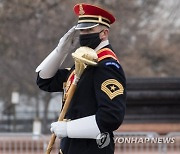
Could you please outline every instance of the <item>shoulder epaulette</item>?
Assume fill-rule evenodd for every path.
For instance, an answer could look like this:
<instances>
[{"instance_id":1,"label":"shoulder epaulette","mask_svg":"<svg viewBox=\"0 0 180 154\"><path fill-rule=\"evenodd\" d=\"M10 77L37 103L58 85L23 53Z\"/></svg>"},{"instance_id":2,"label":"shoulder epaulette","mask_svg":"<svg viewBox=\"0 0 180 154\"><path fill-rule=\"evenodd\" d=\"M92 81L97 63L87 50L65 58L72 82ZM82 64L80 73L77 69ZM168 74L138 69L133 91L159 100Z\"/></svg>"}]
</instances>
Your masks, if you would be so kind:
<instances>
[{"instance_id":1,"label":"shoulder epaulette","mask_svg":"<svg viewBox=\"0 0 180 154\"><path fill-rule=\"evenodd\" d=\"M107 48L104 48L102 49L97 52L98 58L98 62L106 58L112 58L118 62L119 62L118 58L117 57L113 51L111 49Z\"/></svg>"}]
</instances>

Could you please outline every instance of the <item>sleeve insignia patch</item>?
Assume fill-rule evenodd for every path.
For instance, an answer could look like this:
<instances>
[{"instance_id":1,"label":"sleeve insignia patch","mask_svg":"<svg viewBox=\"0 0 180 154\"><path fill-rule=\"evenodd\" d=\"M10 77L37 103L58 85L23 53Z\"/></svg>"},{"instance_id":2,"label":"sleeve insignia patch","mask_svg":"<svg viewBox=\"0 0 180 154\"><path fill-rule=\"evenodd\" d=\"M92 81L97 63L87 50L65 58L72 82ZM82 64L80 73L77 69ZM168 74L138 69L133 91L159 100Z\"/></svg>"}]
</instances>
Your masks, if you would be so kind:
<instances>
[{"instance_id":1,"label":"sleeve insignia patch","mask_svg":"<svg viewBox=\"0 0 180 154\"><path fill-rule=\"evenodd\" d=\"M111 100L117 96L120 95L124 93L124 88L121 83L120 84L117 80L113 79L109 79L105 81L101 84L101 90L106 93Z\"/></svg>"}]
</instances>

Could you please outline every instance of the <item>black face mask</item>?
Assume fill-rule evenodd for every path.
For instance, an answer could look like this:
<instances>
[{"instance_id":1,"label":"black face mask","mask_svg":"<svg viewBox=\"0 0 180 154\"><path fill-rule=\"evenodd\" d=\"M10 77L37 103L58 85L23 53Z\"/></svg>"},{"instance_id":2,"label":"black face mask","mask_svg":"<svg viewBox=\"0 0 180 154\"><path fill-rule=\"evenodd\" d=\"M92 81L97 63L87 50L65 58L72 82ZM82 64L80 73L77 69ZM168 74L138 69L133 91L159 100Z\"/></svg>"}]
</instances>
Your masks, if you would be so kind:
<instances>
[{"instance_id":1,"label":"black face mask","mask_svg":"<svg viewBox=\"0 0 180 154\"><path fill-rule=\"evenodd\" d=\"M102 31L98 33L85 34L81 34L79 37L80 46L86 46L91 48L94 49L100 44L102 40L99 38L99 35Z\"/></svg>"}]
</instances>

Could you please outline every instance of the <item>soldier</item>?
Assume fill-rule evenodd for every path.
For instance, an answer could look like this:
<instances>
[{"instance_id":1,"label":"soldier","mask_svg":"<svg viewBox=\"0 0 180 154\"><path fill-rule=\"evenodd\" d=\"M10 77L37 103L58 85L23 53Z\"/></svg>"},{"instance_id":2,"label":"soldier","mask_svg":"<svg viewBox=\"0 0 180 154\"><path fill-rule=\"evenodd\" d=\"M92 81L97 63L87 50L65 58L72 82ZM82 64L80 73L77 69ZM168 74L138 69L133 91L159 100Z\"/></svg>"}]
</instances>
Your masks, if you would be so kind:
<instances>
[{"instance_id":1,"label":"soldier","mask_svg":"<svg viewBox=\"0 0 180 154\"><path fill-rule=\"evenodd\" d=\"M62 138L61 140L60 153L67 154L113 154L114 150L113 131L119 128L123 121L125 112L126 86L126 81L124 73L119 61L114 52L109 42L108 38L110 25L116 21L113 15L107 11L99 7L88 4L78 4L74 6L74 11L78 18L78 24L67 32L60 41L58 45L40 66L35 70L38 72L37 83L40 89L50 92L59 92L63 91L63 83L66 82L65 91L66 94L72 82L74 66L69 70L67 69L59 69L59 65L61 64L63 52L69 52L66 50L70 47L76 31L80 31L79 40L80 46L86 46L95 50L98 56L98 63L95 67L87 66L80 79L68 110L65 117L67 120L55 122L51 124L51 130L58 138ZM105 139L109 140L106 146L104 141L97 142L97 136L102 133L107 135Z\"/></svg>"}]
</instances>

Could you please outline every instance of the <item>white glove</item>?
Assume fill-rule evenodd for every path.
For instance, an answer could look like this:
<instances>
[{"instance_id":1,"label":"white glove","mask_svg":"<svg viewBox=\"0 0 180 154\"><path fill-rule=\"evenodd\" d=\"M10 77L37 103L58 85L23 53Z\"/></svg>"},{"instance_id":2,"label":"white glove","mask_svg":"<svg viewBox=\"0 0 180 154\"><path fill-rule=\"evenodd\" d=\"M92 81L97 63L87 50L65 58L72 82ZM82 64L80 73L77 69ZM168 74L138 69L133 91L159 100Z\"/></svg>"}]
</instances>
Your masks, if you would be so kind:
<instances>
[{"instance_id":1,"label":"white glove","mask_svg":"<svg viewBox=\"0 0 180 154\"><path fill-rule=\"evenodd\" d=\"M96 122L95 115L91 115L93 116L89 116L66 122L64 121L55 122L51 124L51 129L50 129L52 133L56 133L55 134L58 138L63 137L76 138L83 138L96 139L96 138L100 133L100 131L98 127Z\"/></svg>"},{"instance_id":2,"label":"white glove","mask_svg":"<svg viewBox=\"0 0 180 154\"><path fill-rule=\"evenodd\" d=\"M66 53L67 49L68 51L71 46L72 48L72 45L74 45L75 40L73 39L75 35L76 30L75 27L77 26L73 26L60 40L57 46L57 51L62 53Z\"/></svg>"},{"instance_id":3,"label":"white glove","mask_svg":"<svg viewBox=\"0 0 180 154\"><path fill-rule=\"evenodd\" d=\"M58 121L60 122L53 122L51 125L50 131L55 134L58 138L65 137L67 137L67 122L63 121Z\"/></svg>"},{"instance_id":4,"label":"white glove","mask_svg":"<svg viewBox=\"0 0 180 154\"><path fill-rule=\"evenodd\" d=\"M57 46L44 60L36 69L36 72L39 72L40 70L39 76L44 79L53 77L67 56L77 44L79 40L74 37L76 32L75 27L74 25L62 38L61 38Z\"/></svg>"}]
</instances>

